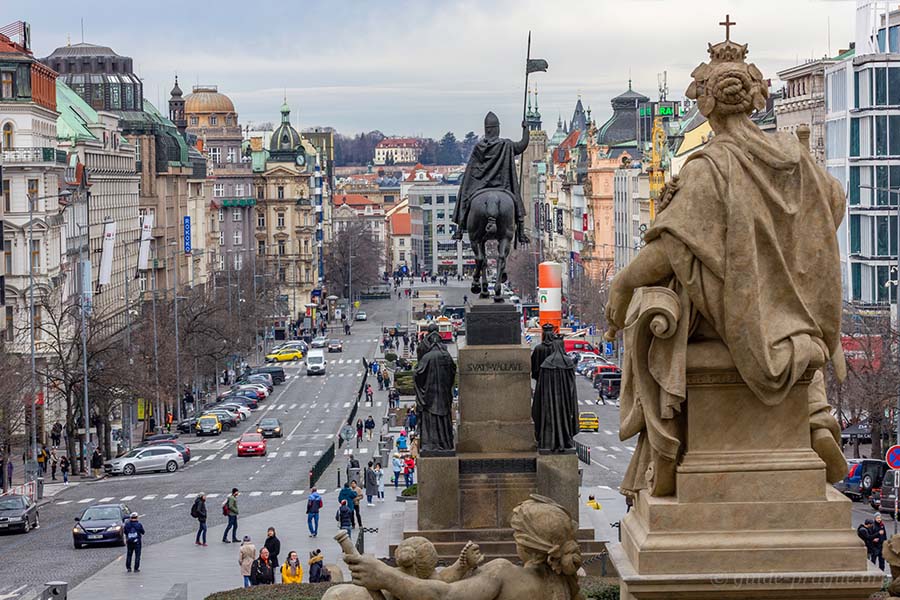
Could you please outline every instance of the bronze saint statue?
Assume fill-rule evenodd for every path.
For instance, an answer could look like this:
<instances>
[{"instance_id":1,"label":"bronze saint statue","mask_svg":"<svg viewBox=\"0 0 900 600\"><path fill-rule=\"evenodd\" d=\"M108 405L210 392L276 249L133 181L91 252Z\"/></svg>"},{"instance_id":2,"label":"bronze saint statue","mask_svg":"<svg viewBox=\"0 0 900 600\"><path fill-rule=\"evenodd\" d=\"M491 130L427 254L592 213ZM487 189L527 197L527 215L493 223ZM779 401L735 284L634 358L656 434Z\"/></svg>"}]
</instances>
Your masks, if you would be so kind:
<instances>
[{"instance_id":1,"label":"bronze saint statue","mask_svg":"<svg viewBox=\"0 0 900 600\"><path fill-rule=\"evenodd\" d=\"M541 366L544 361L553 351L553 344L555 336L555 329L553 325L549 323L545 323L542 327L542 335L541 342L532 350L531 357L531 378L537 382Z\"/></svg>"},{"instance_id":2,"label":"bronze saint statue","mask_svg":"<svg viewBox=\"0 0 900 600\"><path fill-rule=\"evenodd\" d=\"M539 450L553 452L564 452L575 448L574 437L578 432L578 403L574 362L565 354L563 338L554 334L551 344L552 352L541 364L533 399L532 416L535 428L535 436Z\"/></svg>"},{"instance_id":3,"label":"bronze saint statue","mask_svg":"<svg viewBox=\"0 0 900 600\"><path fill-rule=\"evenodd\" d=\"M529 132L524 120L522 126L522 139L516 142L499 137L500 129L499 120L493 112L489 112L484 120L485 134L472 151L461 183L453 218L457 226L453 238L461 241L464 230L468 232L476 262L471 291L487 298L486 264L485 243L489 240L498 240L497 279L495 286L495 301L502 301L501 284L506 281L506 260L511 249L514 235L518 243L529 243L525 229L525 211L519 188L519 180L516 172L515 157L523 153L529 142Z\"/></svg>"},{"instance_id":4,"label":"bronze saint statue","mask_svg":"<svg viewBox=\"0 0 900 600\"><path fill-rule=\"evenodd\" d=\"M707 116L715 136L706 146L689 157L676 180L667 184L656 219L645 235L646 244L626 268L618 272L611 285L606 314L611 327L606 339L613 339L617 329L625 330L620 435L622 440L641 434L621 489L628 495L647 488L655 497L674 494L675 470L685 450L686 369L689 346L703 342L723 344L743 381L758 401L770 407L780 405L798 382L831 358L839 375L845 370L840 342L840 327L842 310L840 256L836 232L844 215L845 199L840 183L819 167L797 138L787 133L764 134L748 117L766 104L767 83L756 66L745 62L747 47L728 40L709 47L710 61L695 68L687 96L696 99L703 115ZM826 400L821 370L809 385L808 406L812 448L825 463L828 482L844 478L847 467L839 445L840 431ZM674 325L663 334L661 320L639 324L650 294L669 307ZM766 422L746 424L765 429Z\"/></svg>"},{"instance_id":5,"label":"bronze saint statue","mask_svg":"<svg viewBox=\"0 0 900 600\"><path fill-rule=\"evenodd\" d=\"M416 397L416 411L419 418L417 425L420 435L420 450L423 455L439 453L452 453L454 449L454 441L452 415L453 390L457 367L442 341L437 331L431 331L426 337L424 344L429 348L418 362L415 369L414 378Z\"/></svg>"}]
</instances>

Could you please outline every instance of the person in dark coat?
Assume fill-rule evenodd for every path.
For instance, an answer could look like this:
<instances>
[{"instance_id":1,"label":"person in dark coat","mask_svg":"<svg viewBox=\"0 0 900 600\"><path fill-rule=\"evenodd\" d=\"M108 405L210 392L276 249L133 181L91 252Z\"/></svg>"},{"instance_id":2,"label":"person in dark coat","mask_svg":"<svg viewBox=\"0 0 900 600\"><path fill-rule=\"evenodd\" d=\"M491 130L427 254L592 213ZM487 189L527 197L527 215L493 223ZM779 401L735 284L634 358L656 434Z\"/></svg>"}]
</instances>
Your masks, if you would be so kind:
<instances>
[{"instance_id":1,"label":"person in dark coat","mask_svg":"<svg viewBox=\"0 0 900 600\"><path fill-rule=\"evenodd\" d=\"M373 501L373 497L378 497L378 486L377 475L373 469L374 463L373 461L369 461L364 477L365 492L367 501L367 506L374 506Z\"/></svg>"},{"instance_id":2,"label":"person in dark coat","mask_svg":"<svg viewBox=\"0 0 900 600\"><path fill-rule=\"evenodd\" d=\"M145 530L139 520L139 516L137 512L131 512L129 520L125 522L123 527L125 536L127 549L126 556L126 572L132 572L132 557L134 560L134 572L140 572L140 568L142 545L142 538L145 534Z\"/></svg>"},{"instance_id":3,"label":"person in dark coat","mask_svg":"<svg viewBox=\"0 0 900 600\"><path fill-rule=\"evenodd\" d=\"M872 560L872 545L873 523L872 519L867 519L857 527L857 535L864 543L866 547L868 560Z\"/></svg>"},{"instance_id":4,"label":"person in dark coat","mask_svg":"<svg viewBox=\"0 0 900 600\"><path fill-rule=\"evenodd\" d=\"M344 499L340 501L340 504L336 516L340 528L345 530L348 535L352 535L354 510L348 505L348 500Z\"/></svg>"},{"instance_id":5,"label":"person in dark coat","mask_svg":"<svg viewBox=\"0 0 900 600\"><path fill-rule=\"evenodd\" d=\"M309 552L309 583L327 582L331 580L331 576L329 571L324 565L324 557L319 549Z\"/></svg>"},{"instance_id":6,"label":"person in dark coat","mask_svg":"<svg viewBox=\"0 0 900 600\"><path fill-rule=\"evenodd\" d=\"M888 539L885 524L880 513L876 513L871 533L871 562L883 571L885 567L885 561L883 555L883 548L884 542Z\"/></svg>"},{"instance_id":7,"label":"person in dark coat","mask_svg":"<svg viewBox=\"0 0 900 600\"><path fill-rule=\"evenodd\" d=\"M269 551L265 547L260 550L259 557L252 562L250 577L250 582L252 586L271 584L275 583L274 569L270 563Z\"/></svg>"},{"instance_id":8,"label":"person in dark coat","mask_svg":"<svg viewBox=\"0 0 900 600\"><path fill-rule=\"evenodd\" d=\"M532 404L532 415L535 426L535 436L539 449L560 452L574 448L574 438L578 431L578 405L574 363L564 352L564 343L561 337L557 336L552 345L553 351L542 363L534 394L534 400Z\"/></svg>"},{"instance_id":9,"label":"person in dark coat","mask_svg":"<svg viewBox=\"0 0 900 600\"><path fill-rule=\"evenodd\" d=\"M543 362L553 352L554 326L549 323L545 323L542 327L542 338L541 343L534 348L531 354L531 378L537 382L540 372L540 368Z\"/></svg>"},{"instance_id":10,"label":"person in dark coat","mask_svg":"<svg viewBox=\"0 0 900 600\"><path fill-rule=\"evenodd\" d=\"M269 562L271 567L276 568L280 566L278 558L280 551L280 541L276 535L275 527L269 527L267 531L267 536L263 547L269 551Z\"/></svg>"},{"instance_id":11,"label":"person in dark coat","mask_svg":"<svg viewBox=\"0 0 900 600\"><path fill-rule=\"evenodd\" d=\"M190 515L198 520L198 529L195 542L196 545L207 546L207 520L206 493L200 493L196 498L192 507Z\"/></svg>"}]
</instances>

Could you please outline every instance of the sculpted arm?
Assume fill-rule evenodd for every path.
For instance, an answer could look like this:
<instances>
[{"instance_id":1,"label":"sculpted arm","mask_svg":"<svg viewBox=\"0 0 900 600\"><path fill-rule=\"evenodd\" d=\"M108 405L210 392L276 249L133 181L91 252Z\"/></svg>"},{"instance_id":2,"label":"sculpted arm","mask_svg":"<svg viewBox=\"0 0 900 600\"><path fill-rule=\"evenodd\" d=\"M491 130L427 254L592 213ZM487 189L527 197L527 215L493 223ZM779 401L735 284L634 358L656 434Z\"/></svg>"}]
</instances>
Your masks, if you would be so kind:
<instances>
[{"instance_id":1,"label":"sculpted arm","mask_svg":"<svg viewBox=\"0 0 900 600\"><path fill-rule=\"evenodd\" d=\"M530 135L527 124L524 120L522 123L522 137L520 141L514 142L514 151L517 156L523 153L529 144L530 139Z\"/></svg>"},{"instance_id":2,"label":"sculpted arm","mask_svg":"<svg viewBox=\"0 0 900 600\"><path fill-rule=\"evenodd\" d=\"M495 600L500 593L502 586L500 579L487 573L478 574L468 579L450 584L439 580L422 580L405 574L386 565L373 557L366 555L345 555L344 560L348 564L355 584L371 589L380 589L390 593L399 600Z\"/></svg>"},{"instance_id":3,"label":"sculpted arm","mask_svg":"<svg viewBox=\"0 0 900 600\"><path fill-rule=\"evenodd\" d=\"M610 327L606 337L614 336L616 330L623 328L627 309L635 289L655 284L672 276L673 271L659 237L645 246L626 267L615 276L611 284L608 303L606 309L606 317Z\"/></svg>"}]
</instances>

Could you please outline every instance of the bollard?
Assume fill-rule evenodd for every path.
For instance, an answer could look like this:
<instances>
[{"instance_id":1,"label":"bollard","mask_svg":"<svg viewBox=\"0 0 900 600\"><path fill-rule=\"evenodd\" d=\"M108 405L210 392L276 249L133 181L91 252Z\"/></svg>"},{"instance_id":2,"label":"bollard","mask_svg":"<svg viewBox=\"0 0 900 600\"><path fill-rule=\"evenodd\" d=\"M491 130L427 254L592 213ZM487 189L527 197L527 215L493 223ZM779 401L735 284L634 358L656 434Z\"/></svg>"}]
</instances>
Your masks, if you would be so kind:
<instances>
[{"instance_id":1,"label":"bollard","mask_svg":"<svg viewBox=\"0 0 900 600\"><path fill-rule=\"evenodd\" d=\"M339 488L342 486L341 481L341 470L339 467L337 470L337 487Z\"/></svg>"},{"instance_id":2,"label":"bollard","mask_svg":"<svg viewBox=\"0 0 900 600\"><path fill-rule=\"evenodd\" d=\"M41 600L49 600L53 599L60 600L67 600L68 583L66 582L55 581L46 583L46 587L42 593Z\"/></svg>"},{"instance_id":3,"label":"bollard","mask_svg":"<svg viewBox=\"0 0 900 600\"><path fill-rule=\"evenodd\" d=\"M43 499L44 489L44 477L38 477L36 481L36 499L38 500Z\"/></svg>"}]
</instances>

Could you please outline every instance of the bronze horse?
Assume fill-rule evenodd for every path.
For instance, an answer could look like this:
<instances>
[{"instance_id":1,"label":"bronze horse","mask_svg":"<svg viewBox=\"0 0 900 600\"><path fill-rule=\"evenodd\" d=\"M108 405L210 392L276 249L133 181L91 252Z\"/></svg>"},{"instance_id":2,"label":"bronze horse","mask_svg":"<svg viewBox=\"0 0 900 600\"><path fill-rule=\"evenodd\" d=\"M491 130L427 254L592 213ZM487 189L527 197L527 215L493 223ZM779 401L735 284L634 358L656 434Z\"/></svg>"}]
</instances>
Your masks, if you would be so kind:
<instances>
[{"instance_id":1,"label":"bronze horse","mask_svg":"<svg viewBox=\"0 0 900 600\"><path fill-rule=\"evenodd\" d=\"M494 302L502 302L502 283L507 281L506 265L516 231L515 212L515 200L508 190L486 187L471 197L466 228L475 258L475 267L471 289L472 293L477 294L482 298L487 298L491 295L488 290L486 241L496 240L498 244L497 271L494 290Z\"/></svg>"}]
</instances>

